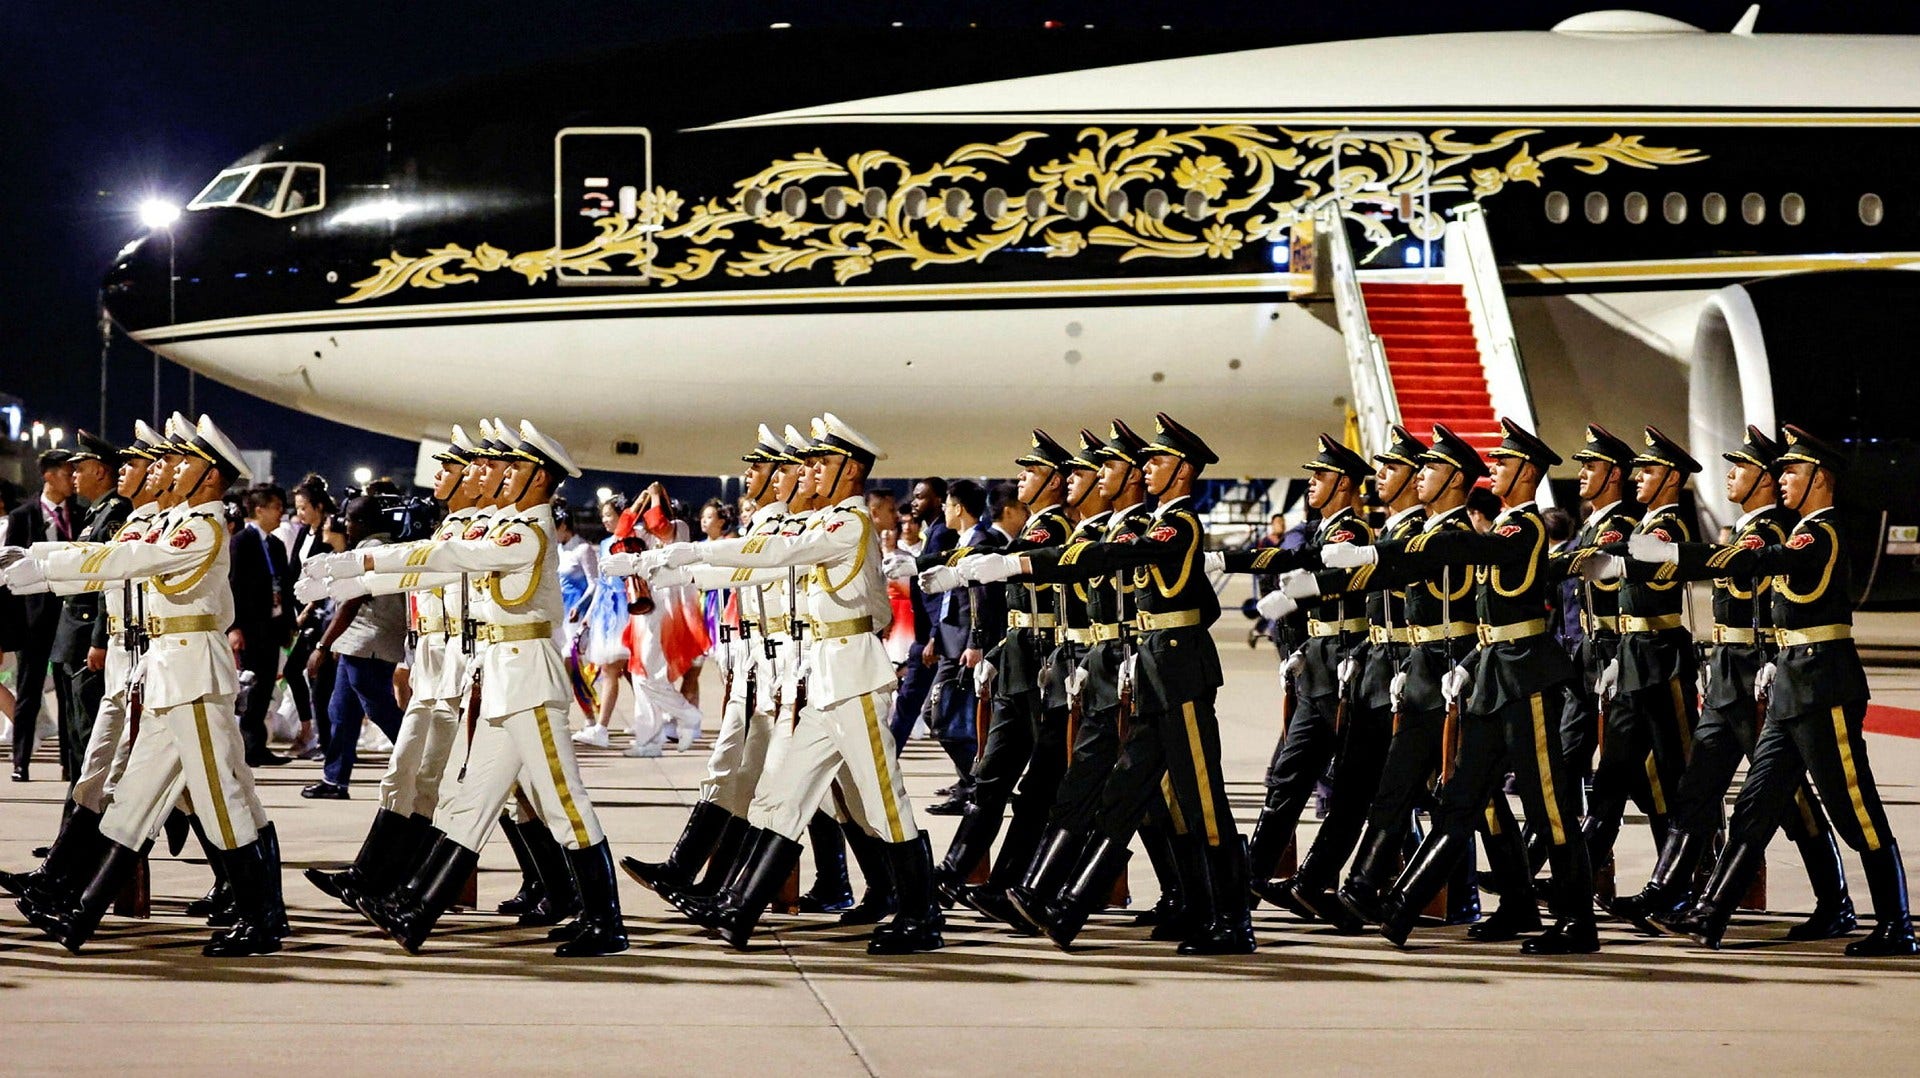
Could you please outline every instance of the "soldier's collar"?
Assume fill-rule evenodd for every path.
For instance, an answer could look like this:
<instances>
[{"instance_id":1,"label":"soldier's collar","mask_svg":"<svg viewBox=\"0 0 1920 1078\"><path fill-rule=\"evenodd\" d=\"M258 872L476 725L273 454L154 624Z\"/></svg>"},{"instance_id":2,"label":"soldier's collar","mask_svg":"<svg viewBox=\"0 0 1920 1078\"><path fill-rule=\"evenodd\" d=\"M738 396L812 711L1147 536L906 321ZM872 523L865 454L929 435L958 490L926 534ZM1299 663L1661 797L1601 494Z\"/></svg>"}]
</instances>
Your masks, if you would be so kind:
<instances>
[{"instance_id":1,"label":"soldier's collar","mask_svg":"<svg viewBox=\"0 0 1920 1078\"><path fill-rule=\"evenodd\" d=\"M784 501L771 501L757 507L750 518L750 523L757 523L765 520L784 516L788 511L788 504Z\"/></svg>"},{"instance_id":2,"label":"soldier's collar","mask_svg":"<svg viewBox=\"0 0 1920 1078\"><path fill-rule=\"evenodd\" d=\"M1503 520L1514 514L1535 509L1537 503L1533 499L1504 509L1496 516L1496 520Z\"/></svg>"},{"instance_id":3,"label":"soldier's collar","mask_svg":"<svg viewBox=\"0 0 1920 1078\"><path fill-rule=\"evenodd\" d=\"M1830 505L1808 513L1801 517L1800 522L1803 524L1823 515L1831 512L1835 507Z\"/></svg>"},{"instance_id":4,"label":"soldier's collar","mask_svg":"<svg viewBox=\"0 0 1920 1078\"><path fill-rule=\"evenodd\" d=\"M1427 508L1423 505L1417 504L1411 507L1397 512L1390 516L1385 523L1385 527L1390 528L1418 513L1424 513Z\"/></svg>"},{"instance_id":5,"label":"soldier's collar","mask_svg":"<svg viewBox=\"0 0 1920 1078\"><path fill-rule=\"evenodd\" d=\"M1095 526L1100 524L1113 515L1111 509L1100 512L1084 518L1080 521L1078 527L1086 527Z\"/></svg>"},{"instance_id":6,"label":"soldier's collar","mask_svg":"<svg viewBox=\"0 0 1920 1078\"><path fill-rule=\"evenodd\" d=\"M1623 499L1616 499L1606 505L1595 509L1584 522L1583 526L1595 524L1610 514L1622 504Z\"/></svg>"},{"instance_id":7,"label":"soldier's collar","mask_svg":"<svg viewBox=\"0 0 1920 1078\"><path fill-rule=\"evenodd\" d=\"M1424 530L1429 531L1436 530L1450 520L1465 516L1466 508L1463 503L1432 516L1426 521Z\"/></svg>"},{"instance_id":8,"label":"soldier's collar","mask_svg":"<svg viewBox=\"0 0 1920 1078\"><path fill-rule=\"evenodd\" d=\"M1191 495L1183 495L1176 498L1162 502L1155 509L1153 517L1157 520L1163 517L1170 511L1191 500Z\"/></svg>"},{"instance_id":9,"label":"soldier's collar","mask_svg":"<svg viewBox=\"0 0 1920 1078\"><path fill-rule=\"evenodd\" d=\"M1735 523L1734 528L1737 530L1745 527L1760 516L1776 507L1772 505L1764 505L1743 514Z\"/></svg>"}]
</instances>

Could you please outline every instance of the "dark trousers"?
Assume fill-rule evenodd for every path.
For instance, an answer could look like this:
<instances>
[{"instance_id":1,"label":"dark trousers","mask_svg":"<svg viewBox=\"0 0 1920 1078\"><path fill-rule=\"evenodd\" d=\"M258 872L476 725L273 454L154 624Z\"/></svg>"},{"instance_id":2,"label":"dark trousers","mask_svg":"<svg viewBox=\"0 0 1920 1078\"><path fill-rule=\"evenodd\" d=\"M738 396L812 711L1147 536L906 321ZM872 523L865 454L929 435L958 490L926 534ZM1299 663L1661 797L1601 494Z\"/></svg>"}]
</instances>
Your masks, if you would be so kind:
<instances>
[{"instance_id":1,"label":"dark trousers","mask_svg":"<svg viewBox=\"0 0 1920 1078\"><path fill-rule=\"evenodd\" d=\"M104 696L104 671L90 670L83 661L78 664L62 664L69 687L63 718L65 733L61 743L63 775L70 781L79 777L97 711Z\"/></svg>"},{"instance_id":2,"label":"dark trousers","mask_svg":"<svg viewBox=\"0 0 1920 1078\"><path fill-rule=\"evenodd\" d=\"M1266 792L1262 815L1262 827L1278 827L1285 833L1294 827L1303 808L1340 745L1335 721L1339 711L1339 694L1328 694L1323 696L1302 696L1294 707L1285 732L1271 759L1265 781ZM1273 867L1254 865L1256 875ZM1276 850L1286 845L1282 840L1275 846Z\"/></svg>"},{"instance_id":3,"label":"dark trousers","mask_svg":"<svg viewBox=\"0 0 1920 1078\"><path fill-rule=\"evenodd\" d=\"M1393 735L1394 716L1390 707L1350 706L1339 731L1332 792L1326 815L1294 878L1309 887L1330 888L1338 883L1340 869L1358 844L1381 780Z\"/></svg>"},{"instance_id":4,"label":"dark trousers","mask_svg":"<svg viewBox=\"0 0 1920 1078\"><path fill-rule=\"evenodd\" d=\"M241 668L254 674L254 687L246 697L244 710L238 717L243 742L249 754L263 753L267 747L266 715L274 694L274 687L280 673L281 653L273 631L264 627L242 630L245 642L240 659Z\"/></svg>"},{"instance_id":5,"label":"dark trousers","mask_svg":"<svg viewBox=\"0 0 1920 1078\"><path fill-rule=\"evenodd\" d=\"M70 686L64 664L51 664L51 635L44 639L30 640L18 652L15 692L16 708L13 718L12 760L15 767L24 767L31 758L45 687L51 678L60 715L64 715L69 707Z\"/></svg>"},{"instance_id":6,"label":"dark trousers","mask_svg":"<svg viewBox=\"0 0 1920 1078\"><path fill-rule=\"evenodd\" d=\"M1158 799L1163 799L1163 777L1171 788L1178 817L1192 835L1203 839L1208 847L1227 846L1237 852L1240 840L1221 772L1219 731L1212 693L1169 710L1141 713L1129 720L1116 765L1102 792L1096 827L1107 837L1119 843L1127 842Z\"/></svg>"},{"instance_id":7,"label":"dark trousers","mask_svg":"<svg viewBox=\"0 0 1920 1078\"><path fill-rule=\"evenodd\" d=\"M1665 826L1672 796L1678 793L1691 748L1697 706L1695 689L1690 680L1676 676L1659 685L1618 693L1606 712L1601 753L1588 803L1589 858L1596 867L1610 859L1626 805L1638 784L1650 785L1650 815L1660 821L1655 831Z\"/></svg>"},{"instance_id":8,"label":"dark trousers","mask_svg":"<svg viewBox=\"0 0 1920 1078\"><path fill-rule=\"evenodd\" d=\"M937 662L927 696L922 706L922 716L929 730L952 760L962 785L970 785L979 745L975 719L977 698L972 688L972 672L957 659L942 656Z\"/></svg>"},{"instance_id":9,"label":"dark trousers","mask_svg":"<svg viewBox=\"0 0 1920 1078\"><path fill-rule=\"evenodd\" d=\"M1846 844L1861 854L1881 850L1894 841L1870 766L1863 731L1866 700L1813 713L1780 718L1770 714L1758 736L1746 780L1737 798L1729 838L1763 848L1777 827L1794 815L1794 802L1805 775L1811 775L1820 799L1830 809L1832 826Z\"/></svg>"},{"instance_id":10,"label":"dark trousers","mask_svg":"<svg viewBox=\"0 0 1920 1078\"><path fill-rule=\"evenodd\" d=\"M1069 766L1069 747L1067 743L1067 707L1041 709L1034 717L1032 747L1027 764L1011 801L1011 814L990 881L994 886L1009 887L1019 882L1037 851L1046 830L1062 779Z\"/></svg>"},{"instance_id":11,"label":"dark trousers","mask_svg":"<svg viewBox=\"0 0 1920 1078\"><path fill-rule=\"evenodd\" d=\"M963 877L970 874L997 834L1017 784L1032 758L1041 721L1041 694L1037 689L1007 697L996 696L992 703L992 714L985 743L972 771L972 804L968 811L967 828L956 836L953 850L965 850L969 864L953 863L950 852L948 865Z\"/></svg>"},{"instance_id":12,"label":"dark trousers","mask_svg":"<svg viewBox=\"0 0 1920 1078\"><path fill-rule=\"evenodd\" d=\"M1753 754L1763 725L1755 702L1750 698L1704 712L1695 734L1691 757L1671 806L1670 828L1689 834L1704 845L1721 826L1724 801L1740 763ZM1818 799L1803 777L1794 795L1794 806L1781 823L1789 838L1797 843L1827 833L1829 825Z\"/></svg>"},{"instance_id":13,"label":"dark trousers","mask_svg":"<svg viewBox=\"0 0 1920 1078\"><path fill-rule=\"evenodd\" d=\"M1082 714L1073 733L1068 764L1058 783L1053 803L1049 811L1049 822L1054 826L1078 833L1092 825L1100 804L1102 792L1112 774L1120 754L1121 744L1118 725L1119 711L1116 707Z\"/></svg>"},{"instance_id":14,"label":"dark trousers","mask_svg":"<svg viewBox=\"0 0 1920 1078\"><path fill-rule=\"evenodd\" d=\"M312 654L319 634L315 632L301 632L295 639L286 657L284 675L292 699L301 723L313 723L316 719L315 700L324 704L330 699L330 689L310 684L306 672L307 663ZM324 712L324 706L317 710Z\"/></svg>"},{"instance_id":15,"label":"dark trousers","mask_svg":"<svg viewBox=\"0 0 1920 1078\"><path fill-rule=\"evenodd\" d=\"M917 641L906 662L893 704L890 726L896 747L904 746L921 716L922 710L934 684L935 667L926 666L920 658L924 644ZM930 722L928 727L931 732L935 729Z\"/></svg>"},{"instance_id":16,"label":"dark trousers","mask_svg":"<svg viewBox=\"0 0 1920 1078\"><path fill-rule=\"evenodd\" d=\"M1583 782L1592 778L1600 739L1599 701L1593 690L1593 679L1619 652L1618 634L1602 633L1586 639L1575 657L1576 666L1581 668L1576 683L1565 692L1561 722L1561 737L1570 777Z\"/></svg>"},{"instance_id":17,"label":"dark trousers","mask_svg":"<svg viewBox=\"0 0 1920 1078\"><path fill-rule=\"evenodd\" d=\"M357 745L363 718L371 719L390 739L397 738L402 713L394 697L393 679L396 663L377 659L352 656L336 656L336 669L328 711L329 727L324 745L324 778L330 783L343 786L349 783L357 755Z\"/></svg>"},{"instance_id":18,"label":"dark trousers","mask_svg":"<svg viewBox=\"0 0 1920 1078\"><path fill-rule=\"evenodd\" d=\"M1555 913L1564 919L1592 917L1592 867L1578 827L1579 798L1577 784L1568 777L1560 735L1561 689L1557 688L1509 703L1490 714L1466 714L1460 721L1460 740L1451 777L1443 784L1431 842L1441 835L1452 835L1462 856L1471 848L1472 830L1483 825L1490 805L1509 770L1513 773L1530 827L1548 841L1555 882L1551 899ZM1437 873L1430 881L1436 892L1454 867L1446 866L1448 873ZM1410 904L1424 905L1433 895L1405 895Z\"/></svg>"}]
</instances>

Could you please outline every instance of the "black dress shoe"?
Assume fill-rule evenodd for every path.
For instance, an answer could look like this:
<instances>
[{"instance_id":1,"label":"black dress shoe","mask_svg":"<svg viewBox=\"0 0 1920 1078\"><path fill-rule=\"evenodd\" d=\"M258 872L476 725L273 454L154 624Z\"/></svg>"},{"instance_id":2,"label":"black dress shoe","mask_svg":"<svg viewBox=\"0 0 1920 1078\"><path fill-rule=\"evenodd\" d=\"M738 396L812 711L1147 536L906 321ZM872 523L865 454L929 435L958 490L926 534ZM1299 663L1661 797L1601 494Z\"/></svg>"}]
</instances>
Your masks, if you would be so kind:
<instances>
[{"instance_id":1,"label":"black dress shoe","mask_svg":"<svg viewBox=\"0 0 1920 1078\"><path fill-rule=\"evenodd\" d=\"M928 807L924 811L930 815L949 816L965 816L969 807L969 802L963 797L955 796L946 801Z\"/></svg>"},{"instance_id":2,"label":"black dress shoe","mask_svg":"<svg viewBox=\"0 0 1920 1078\"><path fill-rule=\"evenodd\" d=\"M1491 914L1469 927L1466 934L1469 939L1478 942L1501 942L1516 939L1526 934L1539 931L1542 925L1537 907L1532 902L1503 900L1502 905Z\"/></svg>"},{"instance_id":3,"label":"black dress shoe","mask_svg":"<svg viewBox=\"0 0 1920 1078\"><path fill-rule=\"evenodd\" d=\"M20 764L13 767L11 777L13 782L25 782L30 781L29 776L29 770L27 764Z\"/></svg>"},{"instance_id":4,"label":"black dress shoe","mask_svg":"<svg viewBox=\"0 0 1920 1078\"><path fill-rule=\"evenodd\" d=\"M275 767L293 763L293 758L278 755L264 749L257 752L249 753L246 758L246 764L251 768L266 767Z\"/></svg>"},{"instance_id":5,"label":"black dress shoe","mask_svg":"<svg viewBox=\"0 0 1920 1078\"><path fill-rule=\"evenodd\" d=\"M350 799L348 787L341 785L337 785L323 780L304 787L300 792L300 797L308 799L330 799L341 800Z\"/></svg>"},{"instance_id":6,"label":"black dress shoe","mask_svg":"<svg viewBox=\"0 0 1920 1078\"><path fill-rule=\"evenodd\" d=\"M1012 902L1006 889L987 884L967 887L964 901L967 906L980 913L1011 928L1018 936L1038 936L1041 930L1032 925Z\"/></svg>"},{"instance_id":7,"label":"black dress shoe","mask_svg":"<svg viewBox=\"0 0 1920 1078\"><path fill-rule=\"evenodd\" d=\"M1561 920L1543 934L1525 940L1520 947L1521 953L1531 955L1562 955L1596 953L1600 948L1596 925L1591 919L1578 921Z\"/></svg>"}]
</instances>

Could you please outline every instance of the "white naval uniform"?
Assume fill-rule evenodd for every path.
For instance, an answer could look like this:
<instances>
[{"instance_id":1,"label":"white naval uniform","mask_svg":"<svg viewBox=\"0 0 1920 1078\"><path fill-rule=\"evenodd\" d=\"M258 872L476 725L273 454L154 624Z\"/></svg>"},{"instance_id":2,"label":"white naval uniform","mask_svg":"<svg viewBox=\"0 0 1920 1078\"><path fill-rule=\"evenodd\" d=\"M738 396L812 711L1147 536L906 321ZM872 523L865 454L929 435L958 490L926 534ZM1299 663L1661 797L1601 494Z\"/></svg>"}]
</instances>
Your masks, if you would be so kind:
<instances>
[{"instance_id":1,"label":"white naval uniform","mask_svg":"<svg viewBox=\"0 0 1920 1078\"><path fill-rule=\"evenodd\" d=\"M776 725L774 711L780 699L781 667L793 651L786 620L785 571L695 567L693 585L708 590L737 589L739 621L746 631L727 645L724 659L732 681L700 791L700 797L737 816L746 818L767 758L767 750ZM789 519L785 502L772 502L755 510L746 537L777 534ZM774 643L774 658L767 657L767 642Z\"/></svg>"},{"instance_id":2,"label":"white naval uniform","mask_svg":"<svg viewBox=\"0 0 1920 1078\"><path fill-rule=\"evenodd\" d=\"M410 667L412 694L401 721L379 790L380 807L395 813L433 818L447 784L447 764L459 739L466 670L464 647L459 636L466 604L461 574L412 572L372 573L362 577L372 595L407 593L411 599L414 645ZM471 535L484 538L490 508L470 507L448 513L427 543ZM418 549L421 543L396 544L406 550Z\"/></svg>"},{"instance_id":3,"label":"white naval uniform","mask_svg":"<svg viewBox=\"0 0 1920 1078\"><path fill-rule=\"evenodd\" d=\"M103 672L103 693L82 759L79 773L68 796L78 805L103 814L130 754L131 744L126 738L128 690L135 661L125 645L126 596L129 588L141 589L140 582L91 579L49 582L49 591L62 596L92 592L102 594L102 615L108 618L110 639ZM152 501L135 506L111 542L142 542L160 510ZM140 607L138 602L131 609L137 613Z\"/></svg>"},{"instance_id":4,"label":"white naval uniform","mask_svg":"<svg viewBox=\"0 0 1920 1078\"><path fill-rule=\"evenodd\" d=\"M712 541L695 545L708 565L742 568L798 567L807 570L806 698L782 758L770 763L749 815L749 822L796 841L837 776L841 782L848 809L857 824L889 844L915 839L918 835L886 719L897 680L879 636L891 621L891 605L882 573L878 537L861 496L855 496L814 514L799 534Z\"/></svg>"},{"instance_id":5,"label":"white naval uniform","mask_svg":"<svg viewBox=\"0 0 1920 1078\"><path fill-rule=\"evenodd\" d=\"M234 618L226 529L220 503L179 507L160 515L141 542L72 545L47 554L45 563L48 580L145 579L149 647L142 665L144 716L128 761L100 827L102 836L136 850L153 837L184 786L212 844L225 851L254 843L267 818L255 792L233 708L237 687L236 668L226 633Z\"/></svg>"},{"instance_id":6,"label":"white naval uniform","mask_svg":"<svg viewBox=\"0 0 1920 1078\"><path fill-rule=\"evenodd\" d=\"M543 505L523 510L501 509L481 537L452 539L411 548L378 547L365 551L374 572L420 571L476 574L471 615L483 624L471 668L479 680L479 705L463 779L449 804L443 805L435 821L450 839L471 850L480 850L517 782L563 848L580 849L598 844L604 836L579 773L567 727L571 693L554 631L564 617L551 508Z\"/></svg>"}]
</instances>

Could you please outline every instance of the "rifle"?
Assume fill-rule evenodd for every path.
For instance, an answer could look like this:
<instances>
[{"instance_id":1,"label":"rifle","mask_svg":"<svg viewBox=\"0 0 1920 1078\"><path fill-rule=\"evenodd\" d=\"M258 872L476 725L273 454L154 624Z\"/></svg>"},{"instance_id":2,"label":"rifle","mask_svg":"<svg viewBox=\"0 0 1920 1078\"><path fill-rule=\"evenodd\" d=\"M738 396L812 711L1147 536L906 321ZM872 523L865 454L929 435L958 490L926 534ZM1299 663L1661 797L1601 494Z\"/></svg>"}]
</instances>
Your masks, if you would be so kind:
<instances>
[{"instance_id":1,"label":"rifle","mask_svg":"<svg viewBox=\"0 0 1920 1078\"><path fill-rule=\"evenodd\" d=\"M1445 717L1443 721L1441 777L1443 783L1450 780L1454 772L1460 737L1459 727L1461 716L1458 693L1447 703ZM1445 567L1442 574L1442 623L1450 628L1453 622L1450 615L1451 599L1451 567ZM1447 655L1449 676L1459 666L1451 641L1451 635L1443 635L1443 647Z\"/></svg>"},{"instance_id":2,"label":"rifle","mask_svg":"<svg viewBox=\"0 0 1920 1078\"><path fill-rule=\"evenodd\" d=\"M144 596L137 581L128 580L122 588L123 628L123 646L127 649L129 664L126 697L127 735L129 750L137 739L143 710L143 690L144 670L140 667L143 650ZM115 898L113 908L116 915L145 919L151 916L150 866L147 854L143 850L134 873Z\"/></svg>"}]
</instances>

